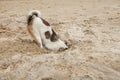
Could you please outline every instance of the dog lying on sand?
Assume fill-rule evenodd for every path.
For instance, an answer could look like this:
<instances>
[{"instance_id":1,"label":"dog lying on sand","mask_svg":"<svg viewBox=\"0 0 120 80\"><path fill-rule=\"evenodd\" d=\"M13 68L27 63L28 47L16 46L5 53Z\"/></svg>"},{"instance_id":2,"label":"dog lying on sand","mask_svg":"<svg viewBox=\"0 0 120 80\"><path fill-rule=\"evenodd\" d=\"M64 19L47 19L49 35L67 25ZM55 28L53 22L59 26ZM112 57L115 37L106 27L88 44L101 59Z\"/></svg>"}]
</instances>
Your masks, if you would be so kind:
<instances>
[{"instance_id":1,"label":"dog lying on sand","mask_svg":"<svg viewBox=\"0 0 120 80\"><path fill-rule=\"evenodd\" d=\"M52 28L48 22L44 19L41 17L41 13L37 10L33 10L29 12L27 20L27 27L28 31L36 43L37 43L40 48L43 48L44 47L50 50L54 50L67 49L68 47L66 43L60 39L56 33Z\"/></svg>"}]
</instances>

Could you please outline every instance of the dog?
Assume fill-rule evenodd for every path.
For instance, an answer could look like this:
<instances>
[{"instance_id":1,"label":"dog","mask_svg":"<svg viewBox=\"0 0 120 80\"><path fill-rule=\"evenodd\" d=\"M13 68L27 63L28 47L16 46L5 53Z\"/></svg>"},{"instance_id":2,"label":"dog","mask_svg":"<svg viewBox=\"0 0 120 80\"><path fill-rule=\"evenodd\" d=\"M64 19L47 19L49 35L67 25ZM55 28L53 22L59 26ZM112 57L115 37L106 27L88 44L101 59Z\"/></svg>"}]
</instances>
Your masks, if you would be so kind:
<instances>
[{"instance_id":1,"label":"dog","mask_svg":"<svg viewBox=\"0 0 120 80\"><path fill-rule=\"evenodd\" d=\"M29 12L27 19L27 27L28 31L34 40L38 45L40 48L44 48L44 47L50 50L57 50L64 49L68 49L68 47L66 43L60 39L56 33L52 28L50 24L44 19L41 17L41 13L37 10L33 10Z\"/></svg>"}]
</instances>

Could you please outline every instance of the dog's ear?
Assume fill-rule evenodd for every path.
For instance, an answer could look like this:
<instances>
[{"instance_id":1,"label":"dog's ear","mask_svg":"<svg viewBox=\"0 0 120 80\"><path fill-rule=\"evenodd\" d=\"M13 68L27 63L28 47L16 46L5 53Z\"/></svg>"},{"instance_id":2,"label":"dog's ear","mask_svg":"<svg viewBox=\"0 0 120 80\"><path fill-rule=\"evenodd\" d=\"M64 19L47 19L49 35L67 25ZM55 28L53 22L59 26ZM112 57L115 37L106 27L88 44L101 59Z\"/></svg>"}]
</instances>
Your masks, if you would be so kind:
<instances>
[{"instance_id":1,"label":"dog's ear","mask_svg":"<svg viewBox=\"0 0 120 80\"><path fill-rule=\"evenodd\" d=\"M47 26L51 26L50 25L45 19L41 18L42 22Z\"/></svg>"},{"instance_id":2,"label":"dog's ear","mask_svg":"<svg viewBox=\"0 0 120 80\"><path fill-rule=\"evenodd\" d=\"M52 30L52 34L50 38L51 41L54 42L58 40L59 38L56 33L55 33L53 29Z\"/></svg>"}]
</instances>

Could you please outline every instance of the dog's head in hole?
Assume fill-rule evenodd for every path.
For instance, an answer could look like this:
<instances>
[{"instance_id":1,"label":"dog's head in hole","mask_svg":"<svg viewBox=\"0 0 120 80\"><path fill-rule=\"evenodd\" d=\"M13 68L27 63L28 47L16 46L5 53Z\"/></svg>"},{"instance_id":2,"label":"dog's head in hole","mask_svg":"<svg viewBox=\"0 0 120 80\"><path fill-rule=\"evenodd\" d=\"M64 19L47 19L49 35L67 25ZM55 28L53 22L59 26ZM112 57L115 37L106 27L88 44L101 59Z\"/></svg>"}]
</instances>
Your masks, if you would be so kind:
<instances>
[{"instance_id":1,"label":"dog's head in hole","mask_svg":"<svg viewBox=\"0 0 120 80\"><path fill-rule=\"evenodd\" d=\"M62 49L63 50L69 49L68 48L67 42L64 41L59 38L57 34L53 29L49 22L42 18L40 11L36 10L33 10L29 12L27 20L27 27L30 34L33 38L40 48L44 48L44 47L50 50L57 50L57 51Z\"/></svg>"}]
</instances>

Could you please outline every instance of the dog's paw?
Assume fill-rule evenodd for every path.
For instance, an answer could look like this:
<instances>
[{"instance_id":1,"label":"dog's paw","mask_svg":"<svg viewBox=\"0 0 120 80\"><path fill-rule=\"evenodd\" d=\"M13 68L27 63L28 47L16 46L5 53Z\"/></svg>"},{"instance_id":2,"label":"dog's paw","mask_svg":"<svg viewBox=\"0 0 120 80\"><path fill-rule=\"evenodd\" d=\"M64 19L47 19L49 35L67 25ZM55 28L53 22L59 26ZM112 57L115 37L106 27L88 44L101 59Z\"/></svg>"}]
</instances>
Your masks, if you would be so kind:
<instances>
[{"instance_id":1,"label":"dog's paw","mask_svg":"<svg viewBox=\"0 0 120 80\"><path fill-rule=\"evenodd\" d=\"M58 52L59 51L64 51L68 49L67 47L65 48L59 48Z\"/></svg>"},{"instance_id":2,"label":"dog's paw","mask_svg":"<svg viewBox=\"0 0 120 80\"><path fill-rule=\"evenodd\" d=\"M43 49L43 45L40 45L40 48Z\"/></svg>"},{"instance_id":3,"label":"dog's paw","mask_svg":"<svg viewBox=\"0 0 120 80\"><path fill-rule=\"evenodd\" d=\"M50 77L46 77L48 78L43 78L40 80L56 80Z\"/></svg>"},{"instance_id":4,"label":"dog's paw","mask_svg":"<svg viewBox=\"0 0 120 80\"><path fill-rule=\"evenodd\" d=\"M65 45L66 43L67 48L70 48L72 44L68 41L64 40Z\"/></svg>"}]
</instances>

